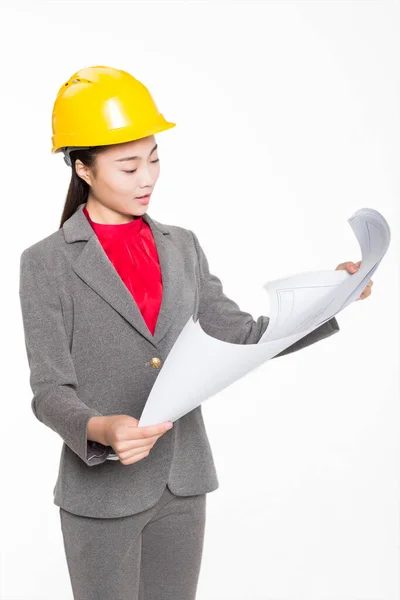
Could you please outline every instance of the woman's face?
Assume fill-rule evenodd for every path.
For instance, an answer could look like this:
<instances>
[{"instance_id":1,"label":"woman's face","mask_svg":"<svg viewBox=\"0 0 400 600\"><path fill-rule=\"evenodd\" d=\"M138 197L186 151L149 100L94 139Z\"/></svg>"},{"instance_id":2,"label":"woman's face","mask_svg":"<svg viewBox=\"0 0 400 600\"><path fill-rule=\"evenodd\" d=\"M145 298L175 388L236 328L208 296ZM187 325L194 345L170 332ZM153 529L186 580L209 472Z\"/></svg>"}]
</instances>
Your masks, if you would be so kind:
<instances>
[{"instance_id":1,"label":"woman's face","mask_svg":"<svg viewBox=\"0 0 400 600\"><path fill-rule=\"evenodd\" d=\"M92 218L96 221L96 214L108 220L113 219L116 223L128 221L132 215L139 216L147 211L148 203L143 204L136 198L152 193L160 172L160 166L156 141L154 135L142 139L114 145L97 155L95 169L87 168L79 159L75 163L76 173L89 184L90 188L87 204Z\"/></svg>"}]
</instances>

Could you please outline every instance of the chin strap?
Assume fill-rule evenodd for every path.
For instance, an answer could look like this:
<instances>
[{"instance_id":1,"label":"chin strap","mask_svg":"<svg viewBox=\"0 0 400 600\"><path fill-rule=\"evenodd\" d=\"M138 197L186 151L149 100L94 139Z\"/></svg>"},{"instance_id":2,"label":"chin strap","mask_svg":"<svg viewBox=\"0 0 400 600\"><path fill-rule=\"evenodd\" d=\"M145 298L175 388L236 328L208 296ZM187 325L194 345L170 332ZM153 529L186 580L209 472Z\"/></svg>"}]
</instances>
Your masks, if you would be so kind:
<instances>
[{"instance_id":1,"label":"chin strap","mask_svg":"<svg viewBox=\"0 0 400 600\"><path fill-rule=\"evenodd\" d=\"M75 146L71 146L73 147L67 147L63 149L64 156L64 160L67 165L71 167L72 167L72 164L70 156L70 152L75 150L82 149L89 149L90 147L81 146L77 147Z\"/></svg>"}]
</instances>

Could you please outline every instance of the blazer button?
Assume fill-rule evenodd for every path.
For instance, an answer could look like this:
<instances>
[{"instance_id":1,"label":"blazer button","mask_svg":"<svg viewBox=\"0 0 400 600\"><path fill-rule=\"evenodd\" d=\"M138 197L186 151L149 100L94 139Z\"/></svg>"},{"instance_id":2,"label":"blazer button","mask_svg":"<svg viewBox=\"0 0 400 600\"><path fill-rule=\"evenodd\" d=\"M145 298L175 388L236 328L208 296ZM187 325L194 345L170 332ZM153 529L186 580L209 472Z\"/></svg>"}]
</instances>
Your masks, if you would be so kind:
<instances>
[{"instance_id":1,"label":"blazer button","mask_svg":"<svg viewBox=\"0 0 400 600\"><path fill-rule=\"evenodd\" d=\"M161 362L160 358L156 357L155 357L151 359L150 362L151 367L155 368L159 368L161 366Z\"/></svg>"}]
</instances>

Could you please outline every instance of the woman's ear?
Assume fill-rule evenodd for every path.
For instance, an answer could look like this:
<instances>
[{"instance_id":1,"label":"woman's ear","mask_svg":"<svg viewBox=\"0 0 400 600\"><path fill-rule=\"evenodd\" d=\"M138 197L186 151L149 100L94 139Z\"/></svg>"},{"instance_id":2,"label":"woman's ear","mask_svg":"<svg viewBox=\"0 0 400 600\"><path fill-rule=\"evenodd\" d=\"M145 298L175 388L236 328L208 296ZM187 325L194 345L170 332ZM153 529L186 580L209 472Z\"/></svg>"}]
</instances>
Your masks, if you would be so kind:
<instances>
[{"instance_id":1,"label":"woman's ear","mask_svg":"<svg viewBox=\"0 0 400 600\"><path fill-rule=\"evenodd\" d=\"M82 178L88 185L91 185L92 183L91 173L89 168L85 165L84 165L80 159L75 160L75 170L78 176Z\"/></svg>"}]
</instances>

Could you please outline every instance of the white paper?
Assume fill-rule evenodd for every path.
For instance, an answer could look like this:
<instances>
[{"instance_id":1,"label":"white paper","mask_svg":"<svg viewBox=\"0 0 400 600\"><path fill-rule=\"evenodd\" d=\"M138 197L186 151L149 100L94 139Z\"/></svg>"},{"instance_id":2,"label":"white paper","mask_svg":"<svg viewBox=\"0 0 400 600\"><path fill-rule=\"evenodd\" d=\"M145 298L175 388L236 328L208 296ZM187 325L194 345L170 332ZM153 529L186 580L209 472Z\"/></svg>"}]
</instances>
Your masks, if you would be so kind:
<instances>
[{"instance_id":1,"label":"white paper","mask_svg":"<svg viewBox=\"0 0 400 600\"><path fill-rule=\"evenodd\" d=\"M364 208L359 210L348 220L359 243L362 256L361 266L354 275L344 270L334 270L307 272L269 282L263 286L270 298L270 321L267 329L257 344L233 344L216 339L205 333L199 322L189 318L168 355L155 381L137 426L157 424L168 420L175 421L252 370L273 357L330 319L359 297L379 265L388 248L390 241L390 229L384 217L374 209ZM110 454L110 459L119 458Z\"/></svg>"}]
</instances>

